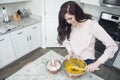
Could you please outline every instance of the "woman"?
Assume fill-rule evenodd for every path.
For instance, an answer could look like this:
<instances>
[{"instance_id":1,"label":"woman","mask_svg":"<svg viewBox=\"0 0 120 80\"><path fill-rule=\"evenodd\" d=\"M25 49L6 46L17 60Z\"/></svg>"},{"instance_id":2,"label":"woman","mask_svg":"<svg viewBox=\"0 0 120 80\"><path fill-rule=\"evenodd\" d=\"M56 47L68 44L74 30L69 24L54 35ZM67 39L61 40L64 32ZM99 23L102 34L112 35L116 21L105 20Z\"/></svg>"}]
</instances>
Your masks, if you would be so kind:
<instances>
[{"instance_id":1,"label":"woman","mask_svg":"<svg viewBox=\"0 0 120 80\"><path fill-rule=\"evenodd\" d=\"M85 69L88 71L92 72L96 70L97 70L100 65L105 63L108 59L113 57L118 48L118 47L114 41L103 28L99 25L97 21L91 19L91 15L87 14L85 14L78 4L76 2L72 1L67 1L69 2L66 2L62 5L60 10L59 13L59 18L58 35L58 41L62 46L63 41L67 39L67 43L66 48L68 52L68 55L64 57L68 59L73 56L75 56L83 60L88 64ZM102 56L100 56L94 63L93 60L95 60L95 40L96 38L102 42L106 47L106 48Z\"/></svg>"}]
</instances>

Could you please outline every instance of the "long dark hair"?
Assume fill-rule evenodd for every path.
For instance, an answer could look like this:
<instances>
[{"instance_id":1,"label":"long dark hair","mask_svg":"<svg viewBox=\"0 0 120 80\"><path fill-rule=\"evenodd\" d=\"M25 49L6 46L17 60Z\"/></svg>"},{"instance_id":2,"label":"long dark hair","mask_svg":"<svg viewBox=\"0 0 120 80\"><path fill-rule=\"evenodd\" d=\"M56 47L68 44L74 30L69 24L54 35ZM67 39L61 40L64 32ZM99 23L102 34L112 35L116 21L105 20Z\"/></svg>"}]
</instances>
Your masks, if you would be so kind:
<instances>
[{"instance_id":1,"label":"long dark hair","mask_svg":"<svg viewBox=\"0 0 120 80\"><path fill-rule=\"evenodd\" d=\"M67 1L69 2L66 2L62 5L60 9L58 19L59 17L59 24L57 29L58 33L57 39L60 44L62 45L63 41L67 38L67 40L69 40L71 31L71 24L68 24L64 18L64 16L67 12L68 13L75 16L76 21L80 22L82 20L87 19L85 20L90 19L91 19L92 16L89 14L85 14L82 9L76 2L72 1Z\"/></svg>"}]
</instances>

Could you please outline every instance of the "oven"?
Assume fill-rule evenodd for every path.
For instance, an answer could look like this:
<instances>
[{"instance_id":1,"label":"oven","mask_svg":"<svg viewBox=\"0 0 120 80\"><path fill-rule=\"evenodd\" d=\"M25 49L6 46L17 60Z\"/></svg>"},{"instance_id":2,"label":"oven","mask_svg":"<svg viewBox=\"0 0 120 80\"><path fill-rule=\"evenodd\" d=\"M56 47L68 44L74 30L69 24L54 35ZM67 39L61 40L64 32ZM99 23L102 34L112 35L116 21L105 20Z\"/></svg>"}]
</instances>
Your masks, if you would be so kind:
<instances>
[{"instance_id":1,"label":"oven","mask_svg":"<svg viewBox=\"0 0 120 80\"><path fill-rule=\"evenodd\" d=\"M111 13L102 12L100 18L98 22L99 22L99 23L111 37L118 43L120 42L120 26L119 28L120 24L119 26L120 20L120 16L119 15L109 14ZM96 57L98 58L98 57L102 55L106 47L102 44L102 42L96 39L95 47L97 55ZM117 54L119 53L117 51L115 55L113 58L108 60L105 64L106 65L110 67L111 67L115 59Z\"/></svg>"}]
</instances>

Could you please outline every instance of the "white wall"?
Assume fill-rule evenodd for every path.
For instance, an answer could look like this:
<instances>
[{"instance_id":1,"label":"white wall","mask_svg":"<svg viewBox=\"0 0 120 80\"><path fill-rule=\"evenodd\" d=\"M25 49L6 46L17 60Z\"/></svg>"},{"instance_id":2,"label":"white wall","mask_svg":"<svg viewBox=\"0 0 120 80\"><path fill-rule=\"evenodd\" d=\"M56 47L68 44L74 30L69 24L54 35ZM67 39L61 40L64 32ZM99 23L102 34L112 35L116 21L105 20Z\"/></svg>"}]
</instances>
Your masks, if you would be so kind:
<instances>
[{"instance_id":1,"label":"white wall","mask_svg":"<svg viewBox=\"0 0 120 80\"><path fill-rule=\"evenodd\" d=\"M33 0L27 3L26 4L26 8L29 8L33 14L37 15L42 16L42 9L44 4L43 1L45 0Z\"/></svg>"}]
</instances>

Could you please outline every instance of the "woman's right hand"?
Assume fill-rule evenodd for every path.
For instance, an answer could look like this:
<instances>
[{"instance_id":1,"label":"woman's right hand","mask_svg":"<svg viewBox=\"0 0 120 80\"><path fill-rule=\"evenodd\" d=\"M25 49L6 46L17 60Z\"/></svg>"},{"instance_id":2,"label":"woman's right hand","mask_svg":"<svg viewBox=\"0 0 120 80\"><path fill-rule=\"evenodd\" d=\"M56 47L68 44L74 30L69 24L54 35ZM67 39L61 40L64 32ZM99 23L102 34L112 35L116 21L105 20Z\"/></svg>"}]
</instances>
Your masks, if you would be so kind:
<instances>
[{"instance_id":1,"label":"woman's right hand","mask_svg":"<svg viewBox=\"0 0 120 80\"><path fill-rule=\"evenodd\" d=\"M64 57L66 58L64 59L70 59L72 56L72 54L70 53Z\"/></svg>"}]
</instances>

